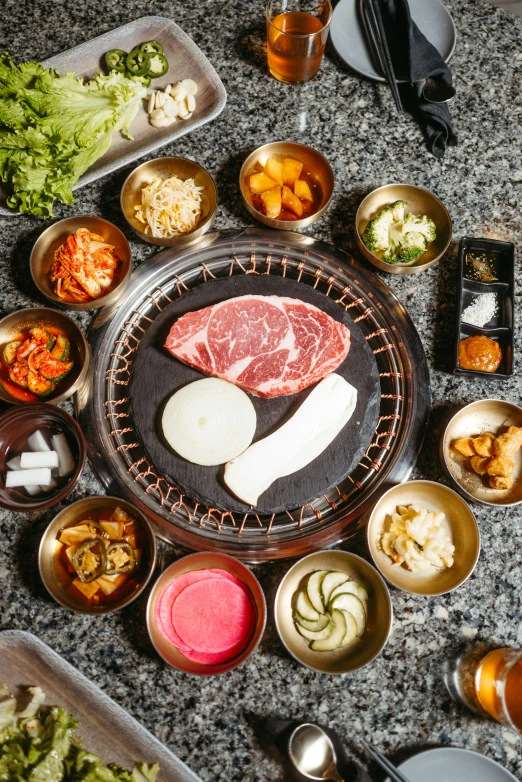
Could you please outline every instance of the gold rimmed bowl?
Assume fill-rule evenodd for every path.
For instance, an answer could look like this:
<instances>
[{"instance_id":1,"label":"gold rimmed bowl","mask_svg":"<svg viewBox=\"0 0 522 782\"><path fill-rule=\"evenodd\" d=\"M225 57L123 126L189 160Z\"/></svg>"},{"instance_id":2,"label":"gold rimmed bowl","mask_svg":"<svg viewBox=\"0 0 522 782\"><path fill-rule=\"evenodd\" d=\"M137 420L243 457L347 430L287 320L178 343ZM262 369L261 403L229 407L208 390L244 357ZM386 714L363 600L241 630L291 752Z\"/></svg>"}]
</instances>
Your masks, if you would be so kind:
<instances>
[{"instance_id":1,"label":"gold rimmed bowl","mask_svg":"<svg viewBox=\"0 0 522 782\"><path fill-rule=\"evenodd\" d=\"M367 526L367 541L371 556L376 566L387 581L398 589L410 594L431 596L444 594L456 589L467 580L475 568L480 552L480 535L477 523L471 510L465 501L453 490L441 484L429 481L410 481L391 488L380 498L370 514ZM406 506L414 504L424 507L432 511L445 513L445 520L442 525L455 547L453 566L441 571L432 567L424 572L412 572L403 565L395 564L382 548L381 543L383 533L387 530L391 514L396 512L398 506Z\"/></svg>"},{"instance_id":2,"label":"gold rimmed bowl","mask_svg":"<svg viewBox=\"0 0 522 782\"><path fill-rule=\"evenodd\" d=\"M260 222L270 227L282 230L294 230L306 227L319 220L329 207L334 191L334 176L331 166L323 155L311 147L302 144L291 142L273 142L262 146L249 155L243 164L240 174L240 189L245 206L250 214ZM317 183L320 199L313 213L301 219L287 220L272 218L256 209L250 185L250 176L261 171L270 157L281 161L286 157L292 157L304 164L303 169L311 179Z\"/></svg>"},{"instance_id":3,"label":"gold rimmed bowl","mask_svg":"<svg viewBox=\"0 0 522 782\"><path fill-rule=\"evenodd\" d=\"M43 295L54 304L67 309L80 311L97 309L104 306L113 304L121 298L128 286L132 271L131 251L128 241L120 229L112 223L102 218L94 216L79 215L58 221L45 230L39 237L33 247L30 258L30 269L35 284ZM104 241L115 247L115 251L121 261L116 271L117 281L107 294L88 302L80 302L66 301L58 296L54 291L49 275L54 259L55 253L71 234L75 233L79 228L84 228L103 237Z\"/></svg>"},{"instance_id":4,"label":"gold rimmed bowl","mask_svg":"<svg viewBox=\"0 0 522 782\"><path fill-rule=\"evenodd\" d=\"M40 576L49 594L62 606L77 613L99 615L111 613L128 605L138 598L146 588L154 572L157 553L155 538L149 522L134 505L117 497L97 496L83 499L71 504L55 516L45 531L40 543L38 558ZM140 525L143 543L140 562L136 577L137 586L116 601L104 605L88 604L76 588L71 589L70 585L72 576L65 568L59 555L59 533L65 528L74 526L84 519L92 518L92 514L97 515L105 509L111 513L118 505Z\"/></svg>"},{"instance_id":5,"label":"gold rimmed bowl","mask_svg":"<svg viewBox=\"0 0 522 782\"><path fill-rule=\"evenodd\" d=\"M154 585L149 597L147 608L147 626L151 640L158 654L172 667L184 672L196 675L207 676L221 674L240 666L256 649L263 635L266 624L267 615L266 602L262 588L254 574L242 563L228 555L204 552L188 555L178 560L164 571ZM243 583L250 593L256 613L254 627L248 643L236 657L227 662L209 665L196 662L187 658L174 646L168 642L160 631L155 618L157 601L165 588L176 578L187 573L207 569L223 569Z\"/></svg>"},{"instance_id":6,"label":"gold rimmed bowl","mask_svg":"<svg viewBox=\"0 0 522 782\"><path fill-rule=\"evenodd\" d=\"M211 175L200 165L194 161L185 158L175 157L161 157L144 163L134 169L125 181L121 191L120 201L123 213L128 223L135 233L145 242L160 246L171 247L185 247L199 241L210 228L215 218L217 210L217 190L215 182ZM157 238L152 236L144 231L145 225L136 218L136 209L141 203L141 192L143 187L149 184L156 178L167 179L174 176L184 180L193 179L196 186L205 188L202 192L201 216L194 230L186 234L169 238Z\"/></svg>"},{"instance_id":7,"label":"gold rimmed bowl","mask_svg":"<svg viewBox=\"0 0 522 782\"><path fill-rule=\"evenodd\" d=\"M485 432L490 432L495 435L503 434L511 426L522 427L522 407L502 400L494 399L484 399L469 404L460 410L451 418L444 431L440 443L440 457L444 470L459 492L470 501L493 507L511 507L522 503L522 448L513 457L514 465L511 488L504 490L491 489L486 478L473 472L470 463L470 458L463 455L454 448L454 442L461 437L475 437Z\"/></svg>"},{"instance_id":8,"label":"gold rimmed bowl","mask_svg":"<svg viewBox=\"0 0 522 782\"><path fill-rule=\"evenodd\" d=\"M382 577L372 565L357 555L341 550L329 550L314 553L305 557L292 566L283 579L276 594L274 610L276 626L281 640L289 653L301 664L315 671L331 674L346 674L366 666L378 656L386 644L392 627L393 613L391 600L388 589ZM298 593L307 582L309 575L318 570L338 571L362 585L368 594L366 630L361 637L353 641L349 646L328 652L313 651L310 647L310 642L299 634L294 623L294 608Z\"/></svg>"},{"instance_id":9,"label":"gold rimmed bowl","mask_svg":"<svg viewBox=\"0 0 522 782\"><path fill-rule=\"evenodd\" d=\"M75 365L66 377L58 383L54 392L44 397L36 397L28 398L24 390L9 381L5 364L2 361L0 369L0 399L10 404L29 404L39 401L54 404L59 404L76 392L82 391L87 384L91 355L91 350L84 336L75 322L68 316L61 312L48 308L29 308L12 313L0 321L0 351L7 342L15 339L21 333L37 326L56 328L65 335L71 344L71 353L70 358L74 359Z\"/></svg>"},{"instance_id":10,"label":"gold rimmed bowl","mask_svg":"<svg viewBox=\"0 0 522 782\"><path fill-rule=\"evenodd\" d=\"M403 184L390 184L377 188L365 197L358 208L355 221L355 230L357 246L364 257L373 265L383 271L393 274L415 274L426 270L438 262L448 250L452 236L452 223L450 215L440 200L433 194L427 190L413 185ZM380 257L382 253L376 254L370 251L363 242L362 235L370 220L384 207L398 200L403 200L407 202L409 211L416 215L425 215L434 221L436 228L436 239L428 245L427 249L419 258L408 264L395 264L387 263Z\"/></svg>"}]
</instances>

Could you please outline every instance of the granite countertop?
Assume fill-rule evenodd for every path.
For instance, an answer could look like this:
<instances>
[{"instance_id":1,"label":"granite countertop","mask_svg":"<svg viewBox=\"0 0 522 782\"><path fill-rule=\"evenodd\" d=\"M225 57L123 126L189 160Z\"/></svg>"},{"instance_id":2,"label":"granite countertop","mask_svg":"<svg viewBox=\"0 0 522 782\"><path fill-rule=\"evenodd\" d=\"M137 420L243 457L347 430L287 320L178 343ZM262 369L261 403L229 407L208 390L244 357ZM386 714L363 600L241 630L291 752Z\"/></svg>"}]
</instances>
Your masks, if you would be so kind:
<instances>
[{"instance_id":1,"label":"granite countertop","mask_svg":"<svg viewBox=\"0 0 522 782\"><path fill-rule=\"evenodd\" d=\"M443 686L443 665L471 644L522 645L522 532L520 509L490 509L474 506L482 536L482 552L474 576L455 593L430 599L393 592L395 627L385 652L369 667L343 679L317 674L299 666L282 648L271 617L259 650L241 668L219 678L200 679L174 672L155 655L144 628L146 597L121 612L98 619L68 613L49 599L36 574L36 547L43 523L53 517L56 508L38 518L0 513L0 627L29 630L61 654L170 747L205 781L289 780L290 773L266 730L265 719L314 720L336 729L352 757L363 758L359 737L366 737L397 761L425 747L452 745L481 751L522 778L520 738L494 722L482 720L452 703ZM313 144L330 160L338 184L329 212L306 232L354 253L353 216L364 194L385 182L406 181L432 189L448 207L454 222L454 237L489 235L511 240L522 251L521 182L522 105L519 97L522 72L522 20L478 0L449 0L459 34L452 65L458 96L451 109L460 143L439 162L426 151L419 128L408 115L397 117L388 87L358 78L338 58L330 45L318 78L307 84L289 87L269 77L264 66L264 0L200 0L196 3L172 0L72 3L65 0L4 0L1 41L17 60L45 58L148 13L173 18L198 44L214 64L228 91L227 108L215 122L189 134L160 153L194 157L217 178L220 201L216 230L253 224L239 199L237 183L241 163L250 150L271 140L288 139ZM444 418L459 405L490 395L519 403L522 344L517 328L515 373L509 382L483 381L452 376L448 348L453 336L456 247L439 264L419 276L383 276L408 310L424 343L431 374L433 409L429 430L414 476L445 482L438 456L438 440ZM44 225L38 218L16 217L0 220L1 314L44 303L31 281L28 266L30 248ZM135 241L119 210L119 190L129 168L80 190L74 207L56 206L57 218L78 213L102 215L120 226L130 240L136 264L151 255L151 247ZM288 565L281 563L255 568L270 601ZM103 491L88 468L69 501ZM362 540L347 541L346 548L363 552ZM163 552L165 564L177 555L166 546ZM376 781L384 777L374 766L370 770ZM86 327L89 314L81 314L77 321Z\"/></svg>"}]
</instances>

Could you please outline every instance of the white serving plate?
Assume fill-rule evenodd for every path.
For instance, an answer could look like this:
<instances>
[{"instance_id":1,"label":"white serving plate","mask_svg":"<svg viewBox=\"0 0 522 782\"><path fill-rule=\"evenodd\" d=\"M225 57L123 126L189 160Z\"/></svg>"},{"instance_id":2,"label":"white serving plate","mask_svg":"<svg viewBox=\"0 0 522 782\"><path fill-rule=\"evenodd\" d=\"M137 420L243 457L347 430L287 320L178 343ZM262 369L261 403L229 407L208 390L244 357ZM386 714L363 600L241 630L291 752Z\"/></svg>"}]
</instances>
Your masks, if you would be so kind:
<instances>
[{"instance_id":1,"label":"white serving plate","mask_svg":"<svg viewBox=\"0 0 522 782\"><path fill-rule=\"evenodd\" d=\"M156 782L202 782L199 778L178 758L140 724L85 677L35 636L27 632L6 630L0 633L0 684L5 683L13 695L18 695L21 689L31 686L40 686L46 693L45 706L57 705L65 709L77 719L84 748L98 755L107 763L116 763L130 770L135 763L159 764L160 770Z\"/></svg>"},{"instance_id":2,"label":"white serving plate","mask_svg":"<svg viewBox=\"0 0 522 782\"><path fill-rule=\"evenodd\" d=\"M484 755L465 749L450 747L445 747L424 751L410 758L398 767L411 782L463 782L463 780L473 780L473 782L517 782L516 777L494 761ZM391 782L388 778L385 782Z\"/></svg>"},{"instance_id":3,"label":"white serving plate","mask_svg":"<svg viewBox=\"0 0 522 782\"><path fill-rule=\"evenodd\" d=\"M131 130L134 140L125 139L119 131L114 133L110 149L88 169L73 188L75 190L133 162L216 118L226 105L226 91L216 71L201 50L183 30L171 20L158 16L146 16L115 29L48 59L42 63L46 68L55 67L62 75L67 71L74 71L78 76L91 77L98 71L103 71L103 55L110 49L119 48L129 51L135 46L148 40L158 40L162 45L170 67L165 75L151 82L151 88L162 88L169 84L185 78L193 78L198 85L196 110L191 118L185 121L179 119L173 125L163 128L154 128L150 125L146 111L140 111L132 122ZM5 197L0 187L0 215L16 215L20 213L5 206Z\"/></svg>"}]
</instances>

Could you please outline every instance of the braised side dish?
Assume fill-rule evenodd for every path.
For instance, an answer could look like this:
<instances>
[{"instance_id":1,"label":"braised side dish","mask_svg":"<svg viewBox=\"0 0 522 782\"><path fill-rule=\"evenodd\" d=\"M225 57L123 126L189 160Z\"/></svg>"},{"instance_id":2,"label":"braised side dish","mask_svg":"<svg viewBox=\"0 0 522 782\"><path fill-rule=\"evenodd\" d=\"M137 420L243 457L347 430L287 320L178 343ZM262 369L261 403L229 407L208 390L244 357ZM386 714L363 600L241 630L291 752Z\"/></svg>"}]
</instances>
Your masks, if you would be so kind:
<instances>
[{"instance_id":1,"label":"braised side dish","mask_svg":"<svg viewBox=\"0 0 522 782\"><path fill-rule=\"evenodd\" d=\"M2 350L2 384L11 393L12 383L16 387L24 389L38 397L47 397L55 391L57 384L69 374L75 363L71 356L71 344L65 335L53 327L35 327L21 333L13 340L5 344ZM7 379L3 380L4 373L8 374Z\"/></svg>"},{"instance_id":2,"label":"braised side dish","mask_svg":"<svg viewBox=\"0 0 522 782\"><path fill-rule=\"evenodd\" d=\"M470 458L470 467L476 473L488 479L490 488L498 490L506 490L512 487L512 474L514 467L514 457L522 446L522 427L510 426L506 433L496 436L488 431L475 437L463 437L454 441L453 446L460 454Z\"/></svg>"},{"instance_id":3,"label":"braised side dish","mask_svg":"<svg viewBox=\"0 0 522 782\"><path fill-rule=\"evenodd\" d=\"M105 509L100 519L89 518L61 530L58 536L59 545L56 553L62 565L71 578L70 587L76 593L80 592L89 603L102 605L119 600L138 586L137 578L143 545L142 534L139 523L121 508L117 506L112 514Z\"/></svg>"},{"instance_id":4,"label":"braised side dish","mask_svg":"<svg viewBox=\"0 0 522 782\"><path fill-rule=\"evenodd\" d=\"M55 254L54 261L49 273L50 278L55 294L65 301L82 303L97 299L107 294L115 285L118 281L117 274L118 267L121 263L113 245L106 243L103 237L84 228L80 228L75 233L68 236L66 240L58 249Z\"/></svg>"},{"instance_id":5,"label":"braised side dish","mask_svg":"<svg viewBox=\"0 0 522 782\"><path fill-rule=\"evenodd\" d=\"M250 176L249 180L253 206L260 212L271 218L283 220L298 220L316 212L320 205L322 198L322 194L318 181L304 169L304 163L289 156L281 160L274 158L269 158L262 169Z\"/></svg>"}]
</instances>

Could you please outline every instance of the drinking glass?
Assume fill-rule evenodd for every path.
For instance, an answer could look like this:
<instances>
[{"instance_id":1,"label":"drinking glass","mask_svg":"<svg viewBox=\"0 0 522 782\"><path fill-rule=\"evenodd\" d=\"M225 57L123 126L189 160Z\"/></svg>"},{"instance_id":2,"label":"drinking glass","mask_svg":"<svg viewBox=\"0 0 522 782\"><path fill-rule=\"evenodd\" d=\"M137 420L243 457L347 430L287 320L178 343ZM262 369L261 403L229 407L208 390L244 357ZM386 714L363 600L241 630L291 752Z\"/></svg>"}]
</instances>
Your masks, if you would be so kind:
<instances>
[{"instance_id":1,"label":"drinking glass","mask_svg":"<svg viewBox=\"0 0 522 782\"><path fill-rule=\"evenodd\" d=\"M280 81L292 83L308 81L318 72L321 63L328 35L332 14L331 0L269 0L266 13L268 64L271 74Z\"/></svg>"},{"instance_id":2,"label":"drinking glass","mask_svg":"<svg viewBox=\"0 0 522 782\"><path fill-rule=\"evenodd\" d=\"M522 649L505 647L489 650L485 647L477 647L465 653L453 663L448 665L445 675L445 682L451 696L481 716L488 715L502 724L522 734Z\"/></svg>"}]
</instances>

